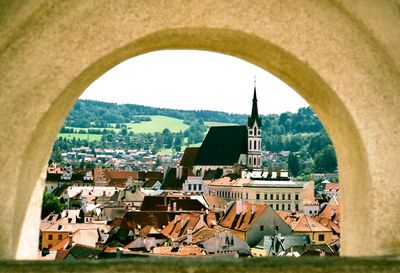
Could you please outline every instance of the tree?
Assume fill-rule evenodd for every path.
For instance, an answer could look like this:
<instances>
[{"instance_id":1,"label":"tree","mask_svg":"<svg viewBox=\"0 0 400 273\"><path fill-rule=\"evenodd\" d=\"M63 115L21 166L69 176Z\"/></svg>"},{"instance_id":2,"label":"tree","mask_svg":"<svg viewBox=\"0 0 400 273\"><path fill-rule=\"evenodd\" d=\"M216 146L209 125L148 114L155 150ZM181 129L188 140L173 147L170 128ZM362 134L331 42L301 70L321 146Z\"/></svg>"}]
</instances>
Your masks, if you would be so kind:
<instances>
[{"instance_id":1,"label":"tree","mask_svg":"<svg viewBox=\"0 0 400 273\"><path fill-rule=\"evenodd\" d=\"M294 177L298 176L300 169L299 161L298 160L297 156L292 153L289 153L288 160L288 165L289 173Z\"/></svg>"},{"instance_id":2,"label":"tree","mask_svg":"<svg viewBox=\"0 0 400 273\"><path fill-rule=\"evenodd\" d=\"M51 212L60 213L62 210L62 205L57 197L55 197L53 193L51 193L45 192L45 194L43 196L42 211L41 215L42 219L49 215Z\"/></svg>"}]
</instances>

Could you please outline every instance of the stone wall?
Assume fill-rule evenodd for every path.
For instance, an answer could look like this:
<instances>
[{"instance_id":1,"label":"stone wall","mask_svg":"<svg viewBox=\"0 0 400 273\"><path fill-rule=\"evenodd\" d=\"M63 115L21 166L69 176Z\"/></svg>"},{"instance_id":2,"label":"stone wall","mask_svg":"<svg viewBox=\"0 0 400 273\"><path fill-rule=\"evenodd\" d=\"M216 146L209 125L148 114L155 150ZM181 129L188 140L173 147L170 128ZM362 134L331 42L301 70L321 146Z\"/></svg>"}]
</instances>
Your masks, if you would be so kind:
<instances>
[{"instance_id":1,"label":"stone wall","mask_svg":"<svg viewBox=\"0 0 400 273\"><path fill-rule=\"evenodd\" d=\"M0 193L4 198L0 206L0 218L4 220L0 228L0 257L4 259L27 259L36 255L41 196L44 184L43 174L55 137L71 107L88 85L112 67L129 58L147 52L164 49L196 49L214 51L238 57L257 65L276 75L298 91L311 105L322 121L334 143L339 162L342 202L342 256L362 256L400 254L400 234L397 229L400 222L396 208L400 200L400 189L393 178L400 176L399 154L400 150L400 10L398 1L353 0L309 1L276 0L264 1L231 0L179 1L86 1L5 0L0 3L0 128Z\"/></svg>"}]
</instances>

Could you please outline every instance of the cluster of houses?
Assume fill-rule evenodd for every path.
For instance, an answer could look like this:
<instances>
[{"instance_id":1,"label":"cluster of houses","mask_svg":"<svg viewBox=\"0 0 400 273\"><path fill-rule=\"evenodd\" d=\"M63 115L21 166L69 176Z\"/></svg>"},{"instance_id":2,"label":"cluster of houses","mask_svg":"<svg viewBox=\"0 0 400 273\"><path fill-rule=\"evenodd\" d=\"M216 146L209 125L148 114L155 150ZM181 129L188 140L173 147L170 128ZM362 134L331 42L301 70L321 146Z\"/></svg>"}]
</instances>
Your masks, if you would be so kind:
<instances>
[{"instance_id":1,"label":"cluster of houses","mask_svg":"<svg viewBox=\"0 0 400 273\"><path fill-rule=\"evenodd\" d=\"M229 126L211 127L201 146L187 148L178 162L163 171L146 169L129 171L125 168L95 168L91 170L75 170L70 167L59 168L55 163L48 167L46 190L55 194L64 206L62 213L52 213L42 220L40 232L40 258L45 259L94 259L145 256L254 256L272 256L337 255L340 248L340 201L338 184L325 181L316 188L313 181L296 181L290 178L287 171L280 168L262 168L261 133L262 122L258 115L256 90L254 90L252 113L246 126ZM319 200L330 200L323 203Z\"/></svg>"},{"instance_id":2,"label":"cluster of houses","mask_svg":"<svg viewBox=\"0 0 400 273\"><path fill-rule=\"evenodd\" d=\"M175 152L171 155L159 154L155 154L150 150L141 150L133 149L129 150L115 149L105 149L97 148L93 149L83 146L74 148L70 151L61 154L63 161L72 164L76 163L79 164L83 162L87 163L90 162L96 165L103 165L124 170L144 170L163 171L164 166L176 166L182 156L182 152Z\"/></svg>"}]
</instances>

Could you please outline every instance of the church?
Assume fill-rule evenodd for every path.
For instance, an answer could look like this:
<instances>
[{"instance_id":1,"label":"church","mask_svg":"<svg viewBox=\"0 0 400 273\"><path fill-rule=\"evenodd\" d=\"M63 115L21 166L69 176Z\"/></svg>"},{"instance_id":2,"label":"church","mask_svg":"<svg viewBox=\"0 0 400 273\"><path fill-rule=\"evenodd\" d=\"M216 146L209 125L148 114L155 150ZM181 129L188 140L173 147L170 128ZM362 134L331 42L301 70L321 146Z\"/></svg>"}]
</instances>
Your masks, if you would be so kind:
<instances>
[{"instance_id":1,"label":"church","mask_svg":"<svg viewBox=\"0 0 400 273\"><path fill-rule=\"evenodd\" d=\"M257 170L261 170L262 166L261 145L262 121L258 113L257 97L256 86L254 86L254 90L251 115L248 119L247 125L237 126L215 126L210 128L201 146L196 153L193 163L193 173L197 176L204 176L205 172L211 170L222 170L224 175L231 173L238 173L240 169Z\"/></svg>"}]
</instances>

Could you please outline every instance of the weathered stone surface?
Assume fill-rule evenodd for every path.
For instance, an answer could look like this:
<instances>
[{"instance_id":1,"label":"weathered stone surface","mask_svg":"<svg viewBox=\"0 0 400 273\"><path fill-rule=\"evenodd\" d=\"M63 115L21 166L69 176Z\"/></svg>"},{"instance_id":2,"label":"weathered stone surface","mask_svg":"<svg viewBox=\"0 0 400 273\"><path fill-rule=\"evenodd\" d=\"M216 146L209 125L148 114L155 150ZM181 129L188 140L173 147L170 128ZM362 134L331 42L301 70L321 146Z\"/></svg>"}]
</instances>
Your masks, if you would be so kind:
<instances>
[{"instance_id":1,"label":"weathered stone surface","mask_svg":"<svg viewBox=\"0 0 400 273\"><path fill-rule=\"evenodd\" d=\"M150 51L166 49L199 49L219 52L235 56L253 63L275 74L298 91L316 111L334 142L339 162L342 197L342 256L362 256L400 254L399 214L396 207L400 200L400 191L396 177L400 177L400 72L399 35L400 14L398 1L304 1L277 0L265 1L77 1L9 1L0 2L0 122L1 126L0 137L0 193L6 201L0 203L0 218L4 220L0 228L0 257L4 259L28 259L36 253L37 239L28 240L38 231L38 222L40 203L40 173L48 159L54 139L72 105L87 86L109 69L126 59ZM27 210L29 204L35 205Z\"/></svg>"}]
</instances>

